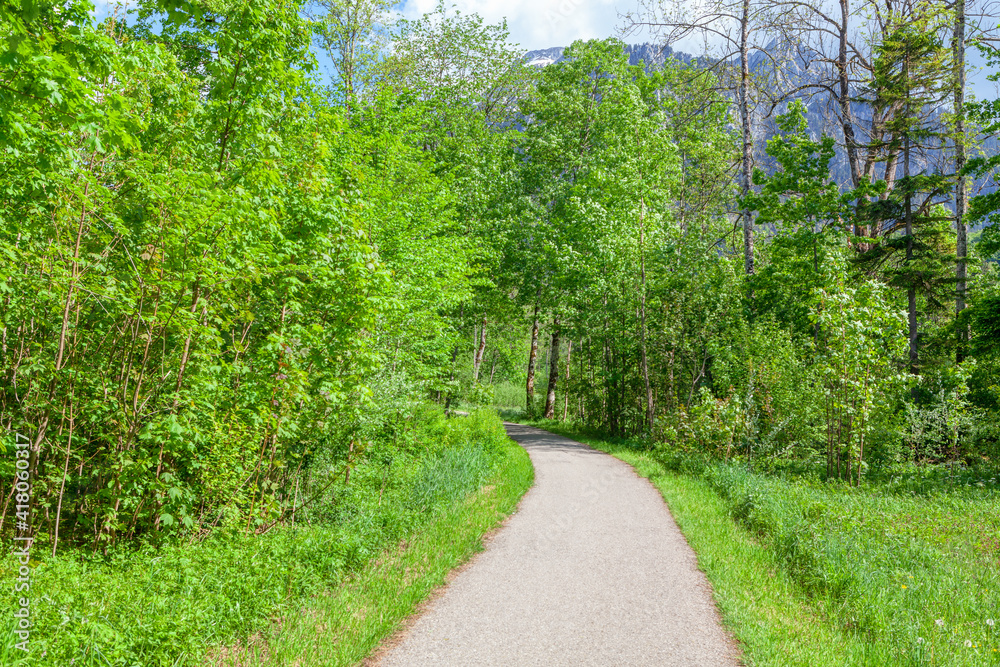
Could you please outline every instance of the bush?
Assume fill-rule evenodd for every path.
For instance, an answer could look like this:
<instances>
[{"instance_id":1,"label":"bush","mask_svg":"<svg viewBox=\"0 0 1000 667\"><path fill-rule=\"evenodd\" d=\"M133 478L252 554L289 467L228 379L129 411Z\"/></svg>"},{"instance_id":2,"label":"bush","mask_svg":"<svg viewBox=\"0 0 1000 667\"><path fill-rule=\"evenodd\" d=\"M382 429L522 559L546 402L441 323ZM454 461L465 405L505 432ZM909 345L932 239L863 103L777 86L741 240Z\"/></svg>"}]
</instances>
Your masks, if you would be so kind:
<instances>
[{"instance_id":1,"label":"bush","mask_svg":"<svg viewBox=\"0 0 1000 667\"><path fill-rule=\"evenodd\" d=\"M498 407L505 408L518 408L523 409L525 406L526 395L524 386L518 385L508 382L503 382L493 385L493 404Z\"/></svg>"},{"instance_id":2,"label":"bush","mask_svg":"<svg viewBox=\"0 0 1000 667\"><path fill-rule=\"evenodd\" d=\"M809 342L801 340L773 320L767 319L742 326L735 339L717 347L712 369L715 397L703 390L700 399L690 407L693 435L696 442L707 443L710 451L724 451L751 458L785 455L806 450L822 441L821 418L821 401L815 377L807 363Z\"/></svg>"}]
</instances>

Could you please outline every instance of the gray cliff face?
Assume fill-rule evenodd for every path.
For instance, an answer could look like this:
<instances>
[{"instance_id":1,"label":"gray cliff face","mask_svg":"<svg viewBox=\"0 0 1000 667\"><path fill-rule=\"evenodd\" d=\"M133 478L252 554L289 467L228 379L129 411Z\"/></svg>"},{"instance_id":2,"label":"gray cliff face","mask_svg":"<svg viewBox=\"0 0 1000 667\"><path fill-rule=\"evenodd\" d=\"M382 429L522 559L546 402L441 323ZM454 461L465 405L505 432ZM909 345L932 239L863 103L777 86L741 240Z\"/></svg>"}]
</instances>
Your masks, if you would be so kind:
<instances>
[{"instance_id":1,"label":"gray cliff face","mask_svg":"<svg viewBox=\"0 0 1000 667\"><path fill-rule=\"evenodd\" d=\"M689 64L692 60L692 56L682 52L676 52L668 46L665 47L649 43L633 45L625 45L625 51L629 56L630 65L644 64L648 66L663 65L669 58ZM531 51L526 54L527 63L539 66L543 66L562 61L566 47L553 47L549 48Z\"/></svg>"}]
</instances>

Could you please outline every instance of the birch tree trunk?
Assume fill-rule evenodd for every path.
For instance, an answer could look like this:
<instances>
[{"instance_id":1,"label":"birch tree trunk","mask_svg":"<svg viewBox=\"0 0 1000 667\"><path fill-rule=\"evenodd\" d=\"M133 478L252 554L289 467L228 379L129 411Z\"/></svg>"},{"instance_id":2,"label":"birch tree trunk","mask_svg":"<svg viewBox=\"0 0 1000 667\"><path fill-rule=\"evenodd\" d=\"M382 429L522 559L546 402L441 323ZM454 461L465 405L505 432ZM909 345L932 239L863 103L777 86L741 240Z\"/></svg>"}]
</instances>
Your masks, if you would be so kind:
<instances>
[{"instance_id":1,"label":"birch tree trunk","mask_svg":"<svg viewBox=\"0 0 1000 667\"><path fill-rule=\"evenodd\" d=\"M553 331L551 335L551 344L549 358L549 378L544 413L545 419L554 419L554 412L557 387L559 376L560 338L559 319L553 320Z\"/></svg>"},{"instance_id":2,"label":"birch tree trunk","mask_svg":"<svg viewBox=\"0 0 1000 667\"><path fill-rule=\"evenodd\" d=\"M743 150L742 159L742 194L745 199L750 193L752 173L752 138L749 111L749 63L750 17L750 0L742 0L742 14L740 24L740 46L741 68L739 98L742 127ZM752 275L754 271L753 240L753 224L752 213L748 208L744 208L741 213L743 220L744 251L745 271L746 275Z\"/></svg>"},{"instance_id":3,"label":"birch tree trunk","mask_svg":"<svg viewBox=\"0 0 1000 667\"><path fill-rule=\"evenodd\" d=\"M479 338L476 351L474 355L473 366L473 381L478 382L479 375L486 346L486 337L487 315L484 313L481 324L481 330L479 334Z\"/></svg>"},{"instance_id":4,"label":"birch tree trunk","mask_svg":"<svg viewBox=\"0 0 1000 667\"><path fill-rule=\"evenodd\" d=\"M861 182L861 173L856 136L854 127L848 66L849 54L848 30L850 18L850 0L840 0L841 20L839 27L839 36L838 53L836 65L839 88L838 102L841 110L841 123L852 179L853 187L858 188ZM856 236L858 231L855 226Z\"/></svg>"},{"instance_id":5,"label":"birch tree trunk","mask_svg":"<svg viewBox=\"0 0 1000 667\"><path fill-rule=\"evenodd\" d=\"M904 197L905 233L907 241L906 246L906 262L908 269L912 262L914 252L912 191L911 174L911 133L908 127L904 136L904 178L906 182ZM910 373L917 374L918 361L916 298L916 289L911 280L907 289L908 311L908 328ZM910 59L909 46L904 56L903 67L903 78L906 89L906 115L910 117Z\"/></svg>"},{"instance_id":6,"label":"birch tree trunk","mask_svg":"<svg viewBox=\"0 0 1000 667\"><path fill-rule=\"evenodd\" d=\"M573 344L572 340L567 340L567 352L566 365L564 393L564 412L562 420L566 422L568 415L569 393L569 385L571 365L571 356Z\"/></svg>"},{"instance_id":7,"label":"birch tree trunk","mask_svg":"<svg viewBox=\"0 0 1000 667\"><path fill-rule=\"evenodd\" d=\"M646 290L646 277L644 247L644 234L645 210L644 201L641 200L640 220L640 347L642 371L645 389L646 426L652 432L654 417L654 406L653 393L650 380L647 352Z\"/></svg>"},{"instance_id":8,"label":"birch tree trunk","mask_svg":"<svg viewBox=\"0 0 1000 667\"><path fill-rule=\"evenodd\" d=\"M534 409L534 400L535 378L536 367L538 351L538 335L539 331L538 310L538 304L536 300L534 312L527 372L526 391L526 404L525 409L528 414L532 414Z\"/></svg>"},{"instance_id":9,"label":"birch tree trunk","mask_svg":"<svg viewBox=\"0 0 1000 667\"><path fill-rule=\"evenodd\" d=\"M967 228L965 217L967 203L966 178L962 172L966 162L965 128L963 107L966 81L965 72L965 0L956 0L955 9L955 21L953 41L953 53L955 73L954 90L954 106L956 114L955 143L955 155L956 189L955 193L956 245L956 315L966 308L967 252ZM965 346L968 339L967 327L959 326L957 332L956 362L961 362L965 354Z\"/></svg>"}]
</instances>

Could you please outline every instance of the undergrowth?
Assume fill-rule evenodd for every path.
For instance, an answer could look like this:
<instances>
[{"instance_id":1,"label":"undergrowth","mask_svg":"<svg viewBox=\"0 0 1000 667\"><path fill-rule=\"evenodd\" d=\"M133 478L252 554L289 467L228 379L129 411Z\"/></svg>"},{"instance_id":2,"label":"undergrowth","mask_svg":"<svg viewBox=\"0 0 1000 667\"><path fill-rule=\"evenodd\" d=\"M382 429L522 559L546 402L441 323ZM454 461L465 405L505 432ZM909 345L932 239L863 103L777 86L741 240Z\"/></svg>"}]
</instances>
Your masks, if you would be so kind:
<instances>
[{"instance_id":1,"label":"undergrowth","mask_svg":"<svg viewBox=\"0 0 1000 667\"><path fill-rule=\"evenodd\" d=\"M339 481L307 516L310 522L279 526L261 536L236 530L218 530L207 537L195 536L165 545L111 550L106 554L79 550L52 558L36 549L32 554L30 581L31 630L28 657L14 647L13 623L15 562L7 547L0 571L3 593L4 644L0 645L1 665L108 666L152 667L196 664L209 646L236 642L268 628L272 622L293 610L305 599L324 593L385 549L403 539L482 485L496 467L507 440L502 426L493 412L479 411L465 418L449 419L428 411L403 442L376 442L352 471L348 482Z\"/></svg>"}]
</instances>

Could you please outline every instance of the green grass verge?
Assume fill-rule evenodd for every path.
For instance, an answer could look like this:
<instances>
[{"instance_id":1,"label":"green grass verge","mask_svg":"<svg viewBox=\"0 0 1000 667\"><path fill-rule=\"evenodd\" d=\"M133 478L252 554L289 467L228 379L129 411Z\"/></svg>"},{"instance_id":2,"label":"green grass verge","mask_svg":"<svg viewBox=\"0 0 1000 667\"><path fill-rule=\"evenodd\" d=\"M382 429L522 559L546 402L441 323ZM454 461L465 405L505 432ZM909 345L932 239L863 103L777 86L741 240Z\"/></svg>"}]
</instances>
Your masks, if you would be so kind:
<instances>
[{"instance_id":1,"label":"green grass verge","mask_svg":"<svg viewBox=\"0 0 1000 667\"><path fill-rule=\"evenodd\" d=\"M432 591L444 583L449 572L482 550L483 537L514 509L533 481L534 473L527 452L510 440L504 447L501 463L487 485L441 512L398 548L384 552L337 588L313 598L299 610L280 619L268 637L256 636L246 644L215 650L206 664L247 667L252 666L293 665L297 667L353 665L365 658L386 638L391 635Z\"/></svg>"},{"instance_id":2,"label":"green grass verge","mask_svg":"<svg viewBox=\"0 0 1000 667\"><path fill-rule=\"evenodd\" d=\"M984 497L970 496L967 489L942 489L930 496L901 495L878 485L856 488L793 477L789 479L750 471L744 465L715 463L700 474L726 502L730 515L746 528L762 537L802 588L836 609L837 622L867 640L880 657L877 664L979 666L1000 664L1000 635L996 628L1000 606L1000 572L996 564L995 528L997 499L985 488L976 492Z\"/></svg>"}]
</instances>

